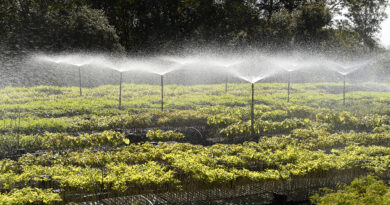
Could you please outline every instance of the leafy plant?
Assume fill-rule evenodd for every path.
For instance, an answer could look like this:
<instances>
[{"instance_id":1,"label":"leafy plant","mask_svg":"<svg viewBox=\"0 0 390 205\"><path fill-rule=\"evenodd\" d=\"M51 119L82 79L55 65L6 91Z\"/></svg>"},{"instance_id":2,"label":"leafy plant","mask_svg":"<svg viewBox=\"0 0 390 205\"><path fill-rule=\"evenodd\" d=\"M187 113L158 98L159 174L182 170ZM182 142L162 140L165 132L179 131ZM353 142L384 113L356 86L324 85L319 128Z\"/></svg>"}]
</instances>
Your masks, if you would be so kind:
<instances>
[{"instance_id":1,"label":"leafy plant","mask_svg":"<svg viewBox=\"0 0 390 205\"><path fill-rule=\"evenodd\" d=\"M157 129L158 130L149 130L147 134L146 135L147 138L151 140L160 141L177 141L185 138L185 137L182 133L171 131L173 130L165 131L161 130Z\"/></svg>"},{"instance_id":2,"label":"leafy plant","mask_svg":"<svg viewBox=\"0 0 390 205\"><path fill-rule=\"evenodd\" d=\"M311 201L316 204L320 205L331 204L349 204L384 205L390 203L390 187L383 182L384 181L379 180L372 176L368 176L366 177L362 177L354 180L350 185L346 186L342 186L336 191L329 189L324 189L325 193L321 195L317 194L311 197Z\"/></svg>"}]
</instances>

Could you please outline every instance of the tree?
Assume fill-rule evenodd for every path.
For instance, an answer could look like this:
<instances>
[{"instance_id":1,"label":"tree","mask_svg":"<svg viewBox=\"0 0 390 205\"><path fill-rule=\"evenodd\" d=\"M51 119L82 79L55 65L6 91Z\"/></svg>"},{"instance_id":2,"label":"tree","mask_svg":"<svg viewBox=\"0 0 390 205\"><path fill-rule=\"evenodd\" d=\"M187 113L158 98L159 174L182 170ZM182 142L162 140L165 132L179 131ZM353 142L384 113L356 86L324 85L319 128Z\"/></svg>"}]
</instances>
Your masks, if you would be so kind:
<instances>
[{"instance_id":1,"label":"tree","mask_svg":"<svg viewBox=\"0 0 390 205\"><path fill-rule=\"evenodd\" d=\"M95 0L3 0L0 6L0 43L5 43L14 49L61 51L71 49L109 51L124 50L131 52L167 52L185 47L184 45L228 47L233 48L264 47L272 49L282 49L300 47L320 48L345 46L346 50L356 49L360 52L365 49L355 43L358 38L364 46L373 50L378 46L375 40L375 35L380 29L380 24L386 16L384 10L389 0L208 0ZM344 15L346 20L331 23L336 15ZM348 42L354 44L349 47Z\"/></svg>"},{"instance_id":2,"label":"tree","mask_svg":"<svg viewBox=\"0 0 390 205\"><path fill-rule=\"evenodd\" d=\"M388 0L334 0L332 3L339 11L343 8L347 10L343 15L349 20L350 26L353 30L358 33L363 43L371 50L375 49L377 46L377 42L375 38L375 34L381 30L381 23L385 20L387 16L385 11L389 2Z\"/></svg>"},{"instance_id":3,"label":"tree","mask_svg":"<svg viewBox=\"0 0 390 205\"><path fill-rule=\"evenodd\" d=\"M293 8L293 5L299 5L298 3L294 4L291 1L288 8L283 8L276 12L274 12L266 25L264 36L266 41L272 43L274 47L281 49L292 48L297 46L304 47L311 47L314 45L318 45L320 41L327 37L325 31L327 26L329 26L331 21L332 16L326 4L322 0L317 2L313 2L305 3Z\"/></svg>"},{"instance_id":4,"label":"tree","mask_svg":"<svg viewBox=\"0 0 390 205\"><path fill-rule=\"evenodd\" d=\"M258 14L254 7L245 0L225 0L227 1L204 0L200 1L196 0L170 0L164 1L156 0L134 1L130 0L114 1L110 3L105 3L109 1L91 1L88 3L94 8L104 10L110 21L117 29L118 34L121 38L121 42L129 51L138 50L157 50L163 48L179 46L188 42L191 42L198 45L217 43L215 44L236 45L250 41L253 41L254 28L258 25Z\"/></svg>"},{"instance_id":5,"label":"tree","mask_svg":"<svg viewBox=\"0 0 390 205\"><path fill-rule=\"evenodd\" d=\"M112 51L115 52L119 52L123 51L123 47L119 44L119 38L116 34L115 28L109 24L109 23L103 12L100 10L90 9L84 6L73 11L65 18L64 18L62 26L59 25L61 34L57 33L58 39L61 43L58 44L58 48L63 50L67 48L71 48L83 50ZM53 16L55 19L58 17L58 13Z\"/></svg>"},{"instance_id":6,"label":"tree","mask_svg":"<svg viewBox=\"0 0 390 205\"><path fill-rule=\"evenodd\" d=\"M326 26L330 25L332 17L329 9L326 5L324 1L315 2L304 4L306 5L301 6L299 12L297 16L297 36L302 43L315 43L323 37L323 30Z\"/></svg>"},{"instance_id":7,"label":"tree","mask_svg":"<svg viewBox=\"0 0 390 205\"><path fill-rule=\"evenodd\" d=\"M91 9L83 5L83 1L57 1L35 0L13 1L7 0L1 5L0 26L2 30L0 39L12 50L29 51L35 50L44 51L62 51L70 49L110 51L121 51L123 49L119 43L119 39L115 32L115 28L111 26L102 11Z\"/></svg>"},{"instance_id":8,"label":"tree","mask_svg":"<svg viewBox=\"0 0 390 205\"><path fill-rule=\"evenodd\" d=\"M283 9L279 11L274 13L273 14L269 22L267 30L268 36L269 36L267 40L268 41L274 42L275 46L281 48L291 47L294 42L296 33L297 31L297 25L296 12L290 12L285 9Z\"/></svg>"}]
</instances>

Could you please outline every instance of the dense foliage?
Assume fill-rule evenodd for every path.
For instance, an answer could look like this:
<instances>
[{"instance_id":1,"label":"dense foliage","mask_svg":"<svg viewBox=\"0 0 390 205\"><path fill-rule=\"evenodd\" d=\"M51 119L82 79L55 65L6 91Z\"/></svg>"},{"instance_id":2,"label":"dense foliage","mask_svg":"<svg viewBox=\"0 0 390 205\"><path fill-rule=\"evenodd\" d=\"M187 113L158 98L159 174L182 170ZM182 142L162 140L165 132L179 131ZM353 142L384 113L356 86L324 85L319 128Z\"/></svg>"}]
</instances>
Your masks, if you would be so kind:
<instances>
[{"instance_id":1,"label":"dense foliage","mask_svg":"<svg viewBox=\"0 0 390 205\"><path fill-rule=\"evenodd\" d=\"M60 196L59 195L59 194L52 193L52 190L43 190L38 188L34 188L26 187L27 188L20 189L16 189L6 194L0 194L0 204L14 205L19 204L53 204L57 202L57 203L62 201Z\"/></svg>"},{"instance_id":2,"label":"dense foliage","mask_svg":"<svg viewBox=\"0 0 390 205\"><path fill-rule=\"evenodd\" d=\"M186 137L181 133L175 132L171 130L163 132L165 131L158 129L156 130L149 130L147 134L146 133L146 137L150 139L150 140L159 141L177 141L182 139Z\"/></svg>"},{"instance_id":3,"label":"dense foliage","mask_svg":"<svg viewBox=\"0 0 390 205\"><path fill-rule=\"evenodd\" d=\"M350 204L355 204L378 205L384 205L390 203L390 190L389 186L382 181L378 180L371 176L356 179L348 186L342 187L342 189L334 193L332 190L324 190L327 192L322 196L318 195L318 194L312 197L312 201L316 204L320 205L331 204L341 204L345 205Z\"/></svg>"},{"instance_id":4,"label":"dense foliage","mask_svg":"<svg viewBox=\"0 0 390 205\"><path fill-rule=\"evenodd\" d=\"M60 51L73 49L121 51L123 47L128 51L150 51L167 50L171 51L187 45L198 46L251 47L277 49L301 47L341 53L362 52L378 48L375 35L380 29L381 22L385 19L385 11L388 0L367 1L363 0L325 0L315 1L307 0L303 1L291 0L234 0L230 1L220 0L205 0L201 1L185 0L160 1L156 0L148 1L118 0L114 1L76 0L71 1L65 0L50 1L42 0L30 0L18 1L4 0L0 5L0 40L14 49Z\"/></svg>"},{"instance_id":5,"label":"dense foliage","mask_svg":"<svg viewBox=\"0 0 390 205\"><path fill-rule=\"evenodd\" d=\"M81 2L71 1L37 1L33 0L21 1L7 1L1 1L0 10L1 15L0 20L1 33L0 37L1 43L6 45L12 50L21 50L28 51L35 50L42 51L46 50L55 51L64 51L72 49L85 50L110 51L121 51L123 49L119 42L119 38L114 27L109 23L107 18L102 11L89 8L86 6L80 6Z\"/></svg>"},{"instance_id":6,"label":"dense foliage","mask_svg":"<svg viewBox=\"0 0 390 205\"><path fill-rule=\"evenodd\" d=\"M98 193L106 193L105 197L110 197L143 193L162 193L238 187L260 184L270 192L290 192L288 184L294 185L293 189L301 189L317 193L319 187L337 188L339 184L350 183L353 179L369 173L384 178L389 177L390 159L390 126L389 109L390 95L384 92L366 91L375 88L370 83L355 89L365 90L347 93L347 106L342 105L342 97L333 91L343 85L337 84L320 85L316 84L294 85L290 103L286 103L286 90L283 84L260 84L256 86L255 107L255 134L251 133L249 103L250 90L248 84L229 84L229 92L225 93L223 85L182 86L172 85L166 86L166 112L159 111L159 90L158 86L125 84L122 108L118 109L117 94L113 86L105 86L84 90L84 96L80 97L77 88L65 88L45 86L26 88L1 88L0 133L0 157L0 200L8 200L13 203L64 203L81 201L80 195L91 196L88 200L99 200ZM354 190L347 190L313 197L319 203L326 203L333 199L342 200ZM360 200L368 200L369 194L355 195ZM211 146L190 144L186 142L205 143ZM373 182L373 189L380 185ZM166 143L162 141L179 141Z\"/></svg>"}]
</instances>

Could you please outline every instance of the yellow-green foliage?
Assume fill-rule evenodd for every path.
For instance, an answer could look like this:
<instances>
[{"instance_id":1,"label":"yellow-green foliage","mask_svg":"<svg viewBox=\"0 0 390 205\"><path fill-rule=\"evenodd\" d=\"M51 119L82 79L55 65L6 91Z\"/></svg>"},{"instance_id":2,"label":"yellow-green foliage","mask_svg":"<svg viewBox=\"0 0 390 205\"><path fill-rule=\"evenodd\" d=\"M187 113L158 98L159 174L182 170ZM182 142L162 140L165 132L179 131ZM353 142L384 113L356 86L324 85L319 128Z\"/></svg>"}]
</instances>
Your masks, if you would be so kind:
<instances>
[{"instance_id":1,"label":"yellow-green foliage","mask_svg":"<svg viewBox=\"0 0 390 205\"><path fill-rule=\"evenodd\" d=\"M350 185L341 187L339 191L334 191L329 189L325 189L325 194L321 195L317 194L311 197L311 201L315 204L322 205L326 205L330 204L335 205L353 205L357 204L372 205L386 205L390 204L390 187L382 181L375 178L371 176L363 177L354 180Z\"/></svg>"},{"instance_id":2,"label":"yellow-green foliage","mask_svg":"<svg viewBox=\"0 0 390 205\"><path fill-rule=\"evenodd\" d=\"M359 170L386 177L390 168L390 106L390 93L356 91L347 93L347 106L342 106L342 95L330 93L329 89L340 89L342 84L295 84L290 103L286 103L286 89L284 84L260 84L255 91L254 127L258 142L245 142L249 136L252 141L250 110L250 84L229 84L229 92L225 93L222 85L209 85L189 86L169 85L165 87L165 112L160 111L160 91L158 86L123 84L122 108L118 109L117 86L104 86L96 88L84 89L84 96L80 97L77 88L64 88L49 86L42 86L30 88L0 88L0 156L6 157L23 148L28 152L16 160L0 159L0 179L1 199L11 201L10 197L15 197L15 204L28 203L52 203L60 196L70 194L68 190L82 194L91 194L104 188L104 192L119 194L138 194L143 191L150 193L172 190L194 190L221 187L228 188L237 185L278 181L287 182L291 179L319 178L335 184L340 177L352 177L347 174ZM139 133L140 129L150 129L146 136L153 141L185 141L184 135L170 130L189 127L207 130L207 137L230 141L241 140L238 144L217 144L206 146L178 143L171 144L142 142L130 145L123 133ZM378 198L378 203L386 204L387 193L378 190L384 187L373 180L371 184L359 185L361 193L349 188L316 198L318 204L331 202L334 197L342 204L349 198L355 198L361 204L371 203L371 195ZM61 192L55 195L49 190L41 190L28 187L37 187L44 182ZM307 186L315 189L329 184L311 182ZM34 196L38 201L26 202L25 198L33 200ZM42 149L41 154L31 153ZM359 184L367 178L353 183Z\"/></svg>"},{"instance_id":3,"label":"yellow-green foliage","mask_svg":"<svg viewBox=\"0 0 390 205\"><path fill-rule=\"evenodd\" d=\"M175 141L180 140L185 138L185 136L181 133L170 130L169 131L165 131L158 129L156 130L149 130L147 134L146 135L147 138L151 140L160 141Z\"/></svg>"},{"instance_id":4,"label":"yellow-green foliage","mask_svg":"<svg viewBox=\"0 0 390 205\"><path fill-rule=\"evenodd\" d=\"M18 189L14 189L10 192L6 194L1 194L0 192L0 204L3 205L10 205L31 204L54 204L63 201L58 193L52 193L52 189L44 190L36 188L24 187L26 188Z\"/></svg>"},{"instance_id":5,"label":"yellow-green foliage","mask_svg":"<svg viewBox=\"0 0 390 205\"><path fill-rule=\"evenodd\" d=\"M104 131L101 133L93 133L91 134L85 133L78 136L70 136L63 133L51 133L47 132L43 135L25 135L21 136L20 141L20 146L30 149L62 149L77 148L97 146L114 146L122 144L129 144L129 139L125 139L124 133L113 131Z\"/></svg>"}]
</instances>

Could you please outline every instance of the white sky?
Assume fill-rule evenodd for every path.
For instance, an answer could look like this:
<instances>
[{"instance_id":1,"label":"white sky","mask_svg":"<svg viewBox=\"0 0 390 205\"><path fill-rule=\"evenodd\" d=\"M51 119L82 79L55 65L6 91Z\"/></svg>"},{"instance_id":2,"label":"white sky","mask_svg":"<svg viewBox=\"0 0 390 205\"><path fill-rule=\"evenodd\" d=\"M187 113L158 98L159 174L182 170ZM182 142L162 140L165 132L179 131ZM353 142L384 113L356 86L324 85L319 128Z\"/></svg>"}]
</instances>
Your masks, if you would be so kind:
<instances>
[{"instance_id":1,"label":"white sky","mask_svg":"<svg viewBox=\"0 0 390 205\"><path fill-rule=\"evenodd\" d=\"M379 33L379 37L381 44L390 49L390 6L387 10L388 17L382 24L382 30L380 34Z\"/></svg>"}]
</instances>

